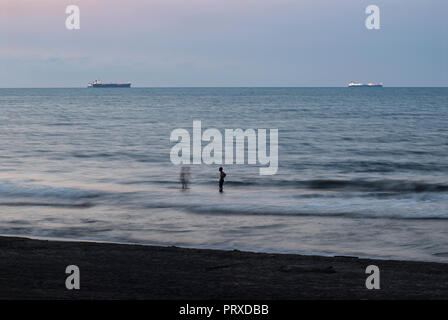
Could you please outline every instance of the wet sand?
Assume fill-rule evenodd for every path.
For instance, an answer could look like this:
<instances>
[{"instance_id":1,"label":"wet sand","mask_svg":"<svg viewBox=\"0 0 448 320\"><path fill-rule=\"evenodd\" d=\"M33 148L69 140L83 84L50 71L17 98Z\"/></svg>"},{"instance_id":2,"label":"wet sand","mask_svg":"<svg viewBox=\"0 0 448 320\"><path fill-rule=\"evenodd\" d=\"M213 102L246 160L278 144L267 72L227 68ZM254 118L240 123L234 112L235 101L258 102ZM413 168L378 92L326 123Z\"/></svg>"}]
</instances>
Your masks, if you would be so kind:
<instances>
[{"instance_id":1,"label":"wet sand","mask_svg":"<svg viewBox=\"0 0 448 320\"><path fill-rule=\"evenodd\" d=\"M326 257L210 250L117 244L33 240L24 238L0 237L0 299L160 299L164 300L179 299L227 299L287 300L304 299L448 299L448 264L418 262L359 259L355 257ZM67 290L65 286L66 277L65 270L68 265L78 265L81 275L81 290ZM365 286L365 268L373 264L380 268L380 290L367 290Z\"/></svg>"}]
</instances>

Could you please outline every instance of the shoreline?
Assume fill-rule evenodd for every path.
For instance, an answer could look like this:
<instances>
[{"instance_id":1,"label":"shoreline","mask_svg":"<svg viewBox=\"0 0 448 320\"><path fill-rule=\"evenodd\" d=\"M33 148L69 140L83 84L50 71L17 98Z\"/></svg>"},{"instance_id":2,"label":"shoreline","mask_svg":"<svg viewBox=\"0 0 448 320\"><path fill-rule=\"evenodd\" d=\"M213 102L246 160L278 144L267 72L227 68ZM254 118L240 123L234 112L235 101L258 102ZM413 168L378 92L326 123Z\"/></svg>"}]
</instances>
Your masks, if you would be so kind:
<instances>
[{"instance_id":1,"label":"shoreline","mask_svg":"<svg viewBox=\"0 0 448 320\"><path fill-rule=\"evenodd\" d=\"M161 300L277 300L318 299L448 299L448 263L370 259L340 256L322 256L252 252L153 246L149 245L108 243L88 241L69 241L39 240L22 237L0 236L0 299L138 299ZM67 265L78 265L81 276L81 290L67 290L65 286ZM365 272L368 265L377 265L380 270L381 290L366 290L365 281L368 276Z\"/></svg>"},{"instance_id":2,"label":"shoreline","mask_svg":"<svg viewBox=\"0 0 448 320\"><path fill-rule=\"evenodd\" d=\"M448 265L448 262L433 261L429 261L414 259L404 259L382 256L384 257L364 255L330 253L298 251L259 249L246 247L247 248L231 248L207 246L187 246L171 244L151 244L135 242L105 240L93 239L79 239L73 238L36 236L32 235L10 234L0 234L0 238L20 238L32 240L37 240L53 242L64 242L89 243L119 245L130 245L150 247L174 248L185 249L207 250L229 252L236 251L250 253L272 254L285 255L310 256L327 257L329 258L340 257L362 259L366 260L414 262L429 263L439 263Z\"/></svg>"}]
</instances>

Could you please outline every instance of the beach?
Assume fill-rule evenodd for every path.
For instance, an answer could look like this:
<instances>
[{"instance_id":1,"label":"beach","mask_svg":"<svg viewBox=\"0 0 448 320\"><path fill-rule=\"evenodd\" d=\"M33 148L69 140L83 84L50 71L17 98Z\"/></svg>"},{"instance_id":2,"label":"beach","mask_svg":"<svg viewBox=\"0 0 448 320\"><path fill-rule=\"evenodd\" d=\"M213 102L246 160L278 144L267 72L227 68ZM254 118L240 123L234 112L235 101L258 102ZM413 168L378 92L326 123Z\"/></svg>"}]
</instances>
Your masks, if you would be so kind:
<instances>
[{"instance_id":1,"label":"beach","mask_svg":"<svg viewBox=\"0 0 448 320\"><path fill-rule=\"evenodd\" d=\"M330 299L448 299L448 264L441 263L362 259L341 256L331 257L284 254L253 253L234 250L229 251L86 242L52 241L12 237L0 237L0 299L93 299L204 300L242 300L246 299L265 300ZM80 270L80 290L67 290L64 282L68 276L65 272L67 265L77 265ZM368 275L364 272L369 265L377 265L380 270L380 290L368 290L364 284Z\"/></svg>"},{"instance_id":2,"label":"beach","mask_svg":"<svg viewBox=\"0 0 448 320\"><path fill-rule=\"evenodd\" d=\"M448 88L382 88L361 90L346 88L280 88L130 88L125 90L72 88L0 89L1 120L0 217L0 277L0 299L290 299L448 299L448 203L446 125L448 117ZM225 136L227 130L278 130L278 172L274 175L259 175L267 165L244 163L200 163L187 165L188 189L182 189L181 178L183 164L172 163L171 154L178 142L171 140L172 133L181 130L199 138L193 126L200 121L203 135L199 150L208 147L207 129ZM80 290L66 290L66 269L69 265L79 266L81 275ZM371 265L379 266L380 290L368 290L366 268ZM226 175L223 192L218 192L219 170L222 165ZM50 241L27 240L13 237L28 237ZM247 158L253 154L247 140Z\"/></svg>"}]
</instances>

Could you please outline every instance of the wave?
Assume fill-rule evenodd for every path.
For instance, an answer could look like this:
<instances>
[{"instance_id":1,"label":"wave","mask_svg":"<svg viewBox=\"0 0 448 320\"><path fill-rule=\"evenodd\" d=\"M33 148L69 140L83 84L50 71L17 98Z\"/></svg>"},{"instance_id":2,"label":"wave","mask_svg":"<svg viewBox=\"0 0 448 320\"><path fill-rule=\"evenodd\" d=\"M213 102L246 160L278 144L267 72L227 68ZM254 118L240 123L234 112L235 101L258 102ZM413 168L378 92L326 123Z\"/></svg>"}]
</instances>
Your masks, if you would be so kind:
<instances>
[{"instance_id":1,"label":"wave","mask_svg":"<svg viewBox=\"0 0 448 320\"><path fill-rule=\"evenodd\" d=\"M448 220L448 212L438 213L431 213L413 214L394 212L396 213L376 212L371 211L365 212L348 212L340 211L328 212L308 211L272 209L266 208L239 208L237 207L231 208L204 206L199 205L195 206L186 206L182 207L183 211L194 214L218 215L259 216L269 216L312 217L330 217L359 218L382 219L430 220Z\"/></svg>"},{"instance_id":2,"label":"wave","mask_svg":"<svg viewBox=\"0 0 448 320\"><path fill-rule=\"evenodd\" d=\"M75 158L88 159L93 158L91 159L124 160L129 160L146 163L154 162L157 163L164 160L163 154L153 153L152 154L142 153L134 152L136 153L119 151L115 152L96 152L87 150L82 152L78 151L69 153L69 156Z\"/></svg>"},{"instance_id":3,"label":"wave","mask_svg":"<svg viewBox=\"0 0 448 320\"><path fill-rule=\"evenodd\" d=\"M366 192L398 192L411 193L434 192L448 192L448 184L430 183L407 180L356 180L316 179L314 180L301 180L297 181L291 180L280 180L238 181L226 181L226 185L241 186L253 186L253 185L270 187L274 186L283 187L293 187L316 190L340 190Z\"/></svg>"},{"instance_id":4,"label":"wave","mask_svg":"<svg viewBox=\"0 0 448 320\"><path fill-rule=\"evenodd\" d=\"M65 208L80 208L78 209L90 208L94 206L94 204L89 202L83 203L71 204L73 203L56 203L34 202L0 202L0 206L21 207L44 207Z\"/></svg>"},{"instance_id":5,"label":"wave","mask_svg":"<svg viewBox=\"0 0 448 320\"><path fill-rule=\"evenodd\" d=\"M312 208L306 208L306 205L299 204L281 205L263 205L251 203L252 204L228 204L224 205L215 203L193 203L179 202L175 203L171 202L154 202L150 203L146 203L143 207L147 209L170 209L177 210L192 214L205 215L263 216L288 217L334 217L357 218L388 219L403 219L410 220L417 219L421 220L438 219L448 219L448 212L439 207L437 210L420 210L411 212L405 208L389 210L385 207L376 209L370 206L356 206L337 209L335 205L330 203Z\"/></svg>"},{"instance_id":6,"label":"wave","mask_svg":"<svg viewBox=\"0 0 448 320\"><path fill-rule=\"evenodd\" d=\"M448 185L442 184L421 182L406 180L378 180L374 181L360 180L313 180L302 183L310 189L328 189L332 190L339 189L359 191L372 191L377 192L381 191L390 192L413 192L417 193L424 192L443 192L448 191Z\"/></svg>"},{"instance_id":7,"label":"wave","mask_svg":"<svg viewBox=\"0 0 448 320\"><path fill-rule=\"evenodd\" d=\"M175 180L134 180L130 181L126 181L120 182L120 184L125 185L143 185L148 184L167 185L179 185L180 183L179 181Z\"/></svg>"},{"instance_id":8,"label":"wave","mask_svg":"<svg viewBox=\"0 0 448 320\"><path fill-rule=\"evenodd\" d=\"M262 188L270 188L274 187L283 188L294 188L311 190L360 192L369 193L373 196L392 196L398 193L439 193L448 192L448 184L438 183L432 183L421 181L386 179L380 180L350 179L345 180L341 179L324 179L296 180L261 178L251 178L246 180L235 180L227 179L225 183L228 186L247 188L253 187ZM171 186L181 183L176 180L137 180L135 181L124 181L120 184L127 185L143 185L147 184ZM208 186L213 185L217 185L218 181L213 180L192 180L191 185L203 185Z\"/></svg>"},{"instance_id":9,"label":"wave","mask_svg":"<svg viewBox=\"0 0 448 320\"><path fill-rule=\"evenodd\" d=\"M87 199L99 197L105 193L90 190L86 190L70 187L57 187L44 185L40 185L17 183L12 182L8 181L0 181L0 196L13 197L27 197L50 198L75 199Z\"/></svg>"},{"instance_id":10,"label":"wave","mask_svg":"<svg viewBox=\"0 0 448 320\"><path fill-rule=\"evenodd\" d=\"M413 172L417 171L424 172L448 172L448 166L443 163L430 163L408 162L377 161L345 161L344 163L338 162L330 162L317 165L331 170L336 169L342 172L374 173L401 172ZM402 154L397 154L396 156L407 157L407 151ZM365 152L358 152L362 155L366 155ZM432 151L431 155L435 155ZM388 150L388 155L391 155Z\"/></svg>"}]
</instances>

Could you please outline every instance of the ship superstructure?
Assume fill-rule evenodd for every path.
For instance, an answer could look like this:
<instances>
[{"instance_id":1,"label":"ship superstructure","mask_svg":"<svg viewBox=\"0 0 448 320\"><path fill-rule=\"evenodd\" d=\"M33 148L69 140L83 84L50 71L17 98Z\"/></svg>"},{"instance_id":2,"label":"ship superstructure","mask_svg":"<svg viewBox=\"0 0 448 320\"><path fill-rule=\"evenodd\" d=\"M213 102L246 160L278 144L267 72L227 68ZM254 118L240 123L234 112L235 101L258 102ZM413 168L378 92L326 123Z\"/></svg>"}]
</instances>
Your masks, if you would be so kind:
<instances>
[{"instance_id":1,"label":"ship superstructure","mask_svg":"<svg viewBox=\"0 0 448 320\"><path fill-rule=\"evenodd\" d=\"M383 87L383 83L381 83L381 82L377 84L375 83L367 83L367 84L351 81L348 85L348 87Z\"/></svg>"}]
</instances>

